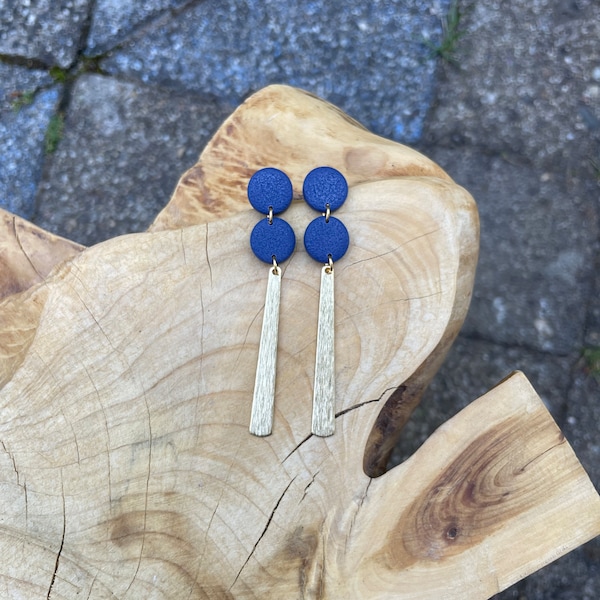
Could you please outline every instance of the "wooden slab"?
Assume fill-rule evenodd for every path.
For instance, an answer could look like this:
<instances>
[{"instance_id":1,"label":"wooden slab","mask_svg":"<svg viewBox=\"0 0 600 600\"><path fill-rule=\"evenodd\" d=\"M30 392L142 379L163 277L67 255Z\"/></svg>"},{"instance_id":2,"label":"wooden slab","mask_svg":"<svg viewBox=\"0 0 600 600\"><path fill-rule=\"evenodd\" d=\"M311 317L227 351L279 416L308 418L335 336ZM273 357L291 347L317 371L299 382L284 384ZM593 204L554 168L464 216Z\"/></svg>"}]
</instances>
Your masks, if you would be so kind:
<instances>
[{"instance_id":1,"label":"wooden slab","mask_svg":"<svg viewBox=\"0 0 600 600\"><path fill-rule=\"evenodd\" d=\"M198 162L203 169L183 178L168 206L148 233L119 237L85 250L59 242L66 254L47 276L19 236L12 274L24 284L0 303L0 493L4 503L0 525L0 595L31 598L486 598L600 533L600 499L561 433L523 375L513 375L440 428L411 459L378 479L387 453L463 323L471 295L478 248L478 221L474 200L426 158L395 144L376 139L325 103L281 87L263 90L262 137L244 112L260 116L252 98L223 127ZM345 172L351 184L349 199L336 214L350 230L351 250L336 265L337 406L335 436L320 439L310 433L320 267L305 254L300 237L315 214L299 200L284 214L298 235L297 251L284 267L274 432L267 439L250 436L248 427L267 270L249 251L248 236L258 217L245 201L242 183L259 166L285 166L275 161L282 151L290 153L287 167L297 192L303 173L325 162ZM276 112L265 105L285 98ZM306 113L293 103L305 96ZM297 120L295 148L289 128ZM226 172L235 173L227 187Z\"/></svg>"}]
</instances>

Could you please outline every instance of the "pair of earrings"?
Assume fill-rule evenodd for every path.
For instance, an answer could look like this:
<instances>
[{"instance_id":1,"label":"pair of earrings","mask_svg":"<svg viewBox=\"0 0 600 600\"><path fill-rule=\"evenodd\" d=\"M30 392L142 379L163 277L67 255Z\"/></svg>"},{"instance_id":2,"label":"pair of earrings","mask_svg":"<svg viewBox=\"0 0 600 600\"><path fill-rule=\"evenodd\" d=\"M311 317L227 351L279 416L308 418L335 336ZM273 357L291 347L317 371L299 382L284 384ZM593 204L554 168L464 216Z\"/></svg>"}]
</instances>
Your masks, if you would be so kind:
<instances>
[{"instance_id":1,"label":"pair of earrings","mask_svg":"<svg viewBox=\"0 0 600 600\"><path fill-rule=\"evenodd\" d=\"M323 264L321 275L312 420L312 433L321 436L333 435L335 426L335 368L334 345L334 263L346 254L349 244L349 234L343 223L330 214L343 204L348 194L348 184L340 172L330 167L318 167L307 175L303 184L303 197L310 207L322 213L308 225L304 235L304 244L308 254L315 260ZM248 183L248 197L253 208L267 216L254 227L250 237L251 248L259 260L270 263L250 423L250 433L259 436L269 435L272 430L274 405L281 281L282 272L279 264L291 256L295 247L295 233L287 222L275 216L289 207L293 196L292 184L287 175L278 169L266 168L255 173Z\"/></svg>"}]
</instances>

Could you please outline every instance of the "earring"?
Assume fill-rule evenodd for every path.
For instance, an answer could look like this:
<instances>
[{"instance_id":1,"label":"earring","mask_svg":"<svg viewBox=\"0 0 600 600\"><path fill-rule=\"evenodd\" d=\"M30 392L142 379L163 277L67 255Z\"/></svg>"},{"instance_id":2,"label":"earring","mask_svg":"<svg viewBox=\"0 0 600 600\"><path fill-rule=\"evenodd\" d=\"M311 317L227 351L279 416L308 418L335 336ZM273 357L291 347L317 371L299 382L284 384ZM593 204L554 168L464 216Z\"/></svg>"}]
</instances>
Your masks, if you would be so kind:
<instances>
[{"instance_id":1,"label":"earring","mask_svg":"<svg viewBox=\"0 0 600 600\"><path fill-rule=\"evenodd\" d=\"M293 195L293 188L290 180L286 174L276 168L265 168L256 172L249 181L247 192L250 203L256 210L267 216L257 223L251 232L250 245L255 255L262 261L270 264L258 357L249 432L257 436L268 436L272 430L275 392L276 366L280 297L282 272L279 264L289 258L295 247L295 235L290 225L284 220L273 216L284 211L290 205Z\"/></svg>"},{"instance_id":2,"label":"earring","mask_svg":"<svg viewBox=\"0 0 600 600\"><path fill-rule=\"evenodd\" d=\"M324 264L321 274L314 389L313 396L312 433L319 436L328 436L334 434L335 424L335 376L334 333L334 263L345 255L349 245L349 234L343 223L330 214L343 204L348 194L348 184L340 172L330 167L317 167L306 176L303 186L304 199L314 209L322 212L322 216L315 219L308 225L304 237L304 245L309 255L315 260Z\"/></svg>"}]
</instances>

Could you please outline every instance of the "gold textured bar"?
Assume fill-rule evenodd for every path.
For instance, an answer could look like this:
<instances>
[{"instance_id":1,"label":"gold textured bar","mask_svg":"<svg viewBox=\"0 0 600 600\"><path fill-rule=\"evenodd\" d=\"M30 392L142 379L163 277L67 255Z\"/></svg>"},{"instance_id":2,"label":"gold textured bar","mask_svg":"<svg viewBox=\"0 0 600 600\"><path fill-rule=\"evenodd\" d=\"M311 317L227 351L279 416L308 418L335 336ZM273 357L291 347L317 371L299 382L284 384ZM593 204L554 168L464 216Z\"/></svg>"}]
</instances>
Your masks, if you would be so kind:
<instances>
[{"instance_id":1,"label":"gold textured bar","mask_svg":"<svg viewBox=\"0 0 600 600\"><path fill-rule=\"evenodd\" d=\"M332 265L327 265L322 269L321 278L315 371L312 422L312 433L319 436L328 436L334 434L335 424L335 370L334 347L334 271Z\"/></svg>"},{"instance_id":2,"label":"gold textured bar","mask_svg":"<svg viewBox=\"0 0 600 600\"><path fill-rule=\"evenodd\" d=\"M258 358L254 391L250 425L249 430L255 436L266 436L272 433L275 392L276 366L277 352L281 281L281 269L276 266L269 267L269 273Z\"/></svg>"}]
</instances>

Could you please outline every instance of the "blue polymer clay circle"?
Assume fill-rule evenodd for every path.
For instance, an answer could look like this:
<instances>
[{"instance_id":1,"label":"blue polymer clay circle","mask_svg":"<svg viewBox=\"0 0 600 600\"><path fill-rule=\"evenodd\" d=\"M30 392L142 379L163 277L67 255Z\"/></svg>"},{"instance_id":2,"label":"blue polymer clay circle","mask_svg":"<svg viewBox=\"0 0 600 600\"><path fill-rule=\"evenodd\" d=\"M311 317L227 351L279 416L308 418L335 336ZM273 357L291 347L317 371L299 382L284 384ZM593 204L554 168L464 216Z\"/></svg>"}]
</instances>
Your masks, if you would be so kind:
<instances>
[{"instance_id":1,"label":"blue polymer clay circle","mask_svg":"<svg viewBox=\"0 0 600 600\"><path fill-rule=\"evenodd\" d=\"M247 189L248 198L254 209L264 214L268 214L271 206L274 214L282 213L291 203L293 196L293 189L292 184L288 176L283 172L272 167L268 167L255 172L249 181Z\"/></svg>"},{"instance_id":2,"label":"blue polymer clay circle","mask_svg":"<svg viewBox=\"0 0 600 600\"><path fill-rule=\"evenodd\" d=\"M349 245L349 235L346 227L340 220L330 216L327 222L325 217L321 216L312 221L308 226L305 232L304 239L304 245L309 255L315 260L322 263L327 263L330 255L334 262L343 257L347 250Z\"/></svg>"},{"instance_id":3,"label":"blue polymer clay circle","mask_svg":"<svg viewBox=\"0 0 600 600\"><path fill-rule=\"evenodd\" d=\"M305 200L312 208L321 212L325 212L328 203L331 212L337 209L345 202L348 192L348 186L346 180L342 174L334 168L328 167L318 167L310 172L306 177L303 184L303 195Z\"/></svg>"},{"instance_id":4,"label":"blue polymer clay circle","mask_svg":"<svg viewBox=\"0 0 600 600\"><path fill-rule=\"evenodd\" d=\"M274 218L271 223L266 219L262 219L256 224L251 233L250 238L250 245L255 255L264 262L271 264L274 256L278 264L290 257L295 247L296 240L293 230L287 222L279 218Z\"/></svg>"}]
</instances>

